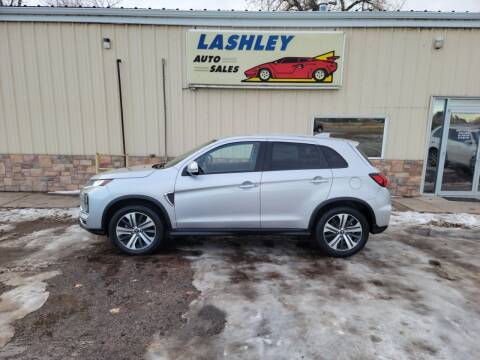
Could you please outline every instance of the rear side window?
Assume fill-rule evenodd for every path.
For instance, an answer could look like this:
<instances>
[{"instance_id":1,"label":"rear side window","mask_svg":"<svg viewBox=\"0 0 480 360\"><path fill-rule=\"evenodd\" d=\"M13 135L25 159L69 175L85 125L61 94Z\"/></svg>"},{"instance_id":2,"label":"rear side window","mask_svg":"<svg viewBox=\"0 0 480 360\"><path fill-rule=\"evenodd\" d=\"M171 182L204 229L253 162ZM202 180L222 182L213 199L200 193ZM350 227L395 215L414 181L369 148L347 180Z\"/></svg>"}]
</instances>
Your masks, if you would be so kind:
<instances>
[{"instance_id":1,"label":"rear side window","mask_svg":"<svg viewBox=\"0 0 480 360\"><path fill-rule=\"evenodd\" d=\"M269 170L275 171L282 170L322 169L329 168L328 164L323 155L316 145L299 143L281 142L273 142L271 146L269 166Z\"/></svg>"},{"instance_id":2,"label":"rear side window","mask_svg":"<svg viewBox=\"0 0 480 360\"><path fill-rule=\"evenodd\" d=\"M362 150L357 147L356 149L361 156L371 165L373 165L369 158L367 156Z\"/></svg>"},{"instance_id":3,"label":"rear side window","mask_svg":"<svg viewBox=\"0 0 480 360\"><path fill-rule=\"evenodd\" d=\"M321 150L328 163L330 168L334 169L335 168L348 168L348 164L344 158L336 151L330 147L321 145L319 147Z\"/></svg>"}]
</instances>

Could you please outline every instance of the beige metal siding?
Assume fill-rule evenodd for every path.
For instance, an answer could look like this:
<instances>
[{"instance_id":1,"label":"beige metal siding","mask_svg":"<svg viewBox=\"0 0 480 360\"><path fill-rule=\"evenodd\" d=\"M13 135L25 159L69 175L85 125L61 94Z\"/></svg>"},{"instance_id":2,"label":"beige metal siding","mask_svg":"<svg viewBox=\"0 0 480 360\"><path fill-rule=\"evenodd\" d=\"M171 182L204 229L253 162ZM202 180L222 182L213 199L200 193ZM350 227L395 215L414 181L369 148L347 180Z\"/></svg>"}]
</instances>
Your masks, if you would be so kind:
<instances>
[{"instance_id":1,"label":"beige metal siding","mask_svg":"<svg viewBox=\"0 0 480 360\"><path fill-rule=\"evenodd\" d=\"M338 90L188 89L185 76L185 33L188 28L176 26L43 23L0 23L0 153L92 154L96 152L111 154L121 154L120 118L116 68L116 58L121 60L127 152L132 155L164 155L164 119L162 58L166 59L168 155L173 156L212 138L237 134L276 133L310 134L313 116L386 116L388 120L388 134L385 157L391 159L423 159L430 97L434 95L455 96L480 96L480 29L412 29L366 28L346 29L346 49L343 86ZM434 51L432 44L436 35L445 37L445 47ZM102 49L102 37L110 37L113 49Z\"/></svg>"}]
</instances>

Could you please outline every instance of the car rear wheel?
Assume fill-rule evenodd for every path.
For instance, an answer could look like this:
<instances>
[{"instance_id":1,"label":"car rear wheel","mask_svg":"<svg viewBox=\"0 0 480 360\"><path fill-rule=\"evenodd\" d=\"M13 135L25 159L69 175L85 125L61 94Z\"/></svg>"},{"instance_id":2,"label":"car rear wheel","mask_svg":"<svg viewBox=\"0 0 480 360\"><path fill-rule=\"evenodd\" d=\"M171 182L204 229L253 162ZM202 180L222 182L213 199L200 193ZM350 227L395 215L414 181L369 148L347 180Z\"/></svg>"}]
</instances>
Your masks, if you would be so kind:
<instances>
[{"instance_id":1,"label":"car rear wheel","mask_svg":"<svg viewBox=\"0 0 480 360\"><path fill-rule=\"evenodd\" d=\"M323 69L318 69L313 72L313 77L315 81L319 82L323 82L326 78L328 75L328 73Z\"/></svg>"},{"instance_id":2,"label":"car rear wheel","mask_svg":"<svg viewBox=\"0 0 480 360\"><path fill-rule=\"evenodd\" d=\"M113 243L122 251L131 255L142 255L151 253L160 246L164 238L164 227L161 219L156 212L148 207L140 205L131 205L119 209L112 217L109 224L109 236Z\"/></svg>"},{"instance_id":3,"label":"car rear wheel","mask_svg":"<svg viewBox=\"0 0 480 360\"><path fill-rule=\"evenodd\" d=\"M335 257L347 257L353 255L364 247L368 239L369 231L369 225L365 217L362 213L355 209L347 207L338 207L329 210L323 214L317 223L315 234L317 243L320 248L325 254Z\"/></svg>"},{"instance_id":4,"label":"car rear wheel","mask_svg":"<svg viewBox=\"0 0 480 360\"><path fill-rule=\"evenodd\" d=\"M271 73L269 69L263 68L264 69L260 69L258 73L258 77L259 77L261 81L268 81L271 77Z\"/></svg>"},{"instance_id":5,"label":"car rear wheel","mask_svg":"<svg viewBox=\"0 0 480 360\"><path fill-rule=\"evenodd\" d=\"M428 165L432 167L436 167L437 165L438 154L438 150L435 148L430 148L428 155Z\"/></svg>"}]
</instances>

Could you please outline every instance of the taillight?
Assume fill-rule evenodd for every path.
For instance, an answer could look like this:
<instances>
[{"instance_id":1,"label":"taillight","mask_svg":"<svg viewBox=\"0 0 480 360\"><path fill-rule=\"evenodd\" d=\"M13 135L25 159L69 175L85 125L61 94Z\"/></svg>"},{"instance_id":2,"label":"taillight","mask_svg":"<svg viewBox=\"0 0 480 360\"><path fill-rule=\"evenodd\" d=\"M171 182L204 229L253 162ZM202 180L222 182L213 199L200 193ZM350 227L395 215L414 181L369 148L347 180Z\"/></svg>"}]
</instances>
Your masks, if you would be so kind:
<instances>
[{"instance_id":1,"label":"taillight","mask_svg":"<svg viewBox=\"0 0 480 360\"><path fill-rule=\"evenodd\" d=\"M383 187L387 187L388 183L389 183L388 179L384 174L380 173L372 173L368 175L380 186Z\"/></svg>"}]
</instances>

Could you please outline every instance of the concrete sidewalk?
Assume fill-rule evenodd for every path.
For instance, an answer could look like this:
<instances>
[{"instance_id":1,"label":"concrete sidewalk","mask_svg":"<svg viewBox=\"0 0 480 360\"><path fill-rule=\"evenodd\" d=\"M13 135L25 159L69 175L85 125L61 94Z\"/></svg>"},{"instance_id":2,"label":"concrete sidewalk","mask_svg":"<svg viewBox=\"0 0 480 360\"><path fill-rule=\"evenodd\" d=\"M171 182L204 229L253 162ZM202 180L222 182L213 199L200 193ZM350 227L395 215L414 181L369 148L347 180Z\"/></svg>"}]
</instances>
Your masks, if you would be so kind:
<instances>
[{"instance_id":1,"label":"concrete sidewalk","mask_svg":"<svg viewBox=\"0 0 480 360\"><path fill-rule=\"evenodd\" d=\"M79 206L79 195L62 195L42 193L18 192L0 192L0 207L13 208L70 208Z\"/></svg>"},{"instance_id":2,"label":"concrete sidewalk","mask_svg":"<svg viewBox=\"0 0 480 360\"><path fill-rule=\"evenodd\" d=\"M398 211L409 211L439 213L468 213L480 215L480 202L450 201L438 196L420 196L422 197L404 198L398 197L392 198L393 208ZM65 195L41 193L13 192L0 192L0 207L15 208L70 208L79 206L79 199L78 195Z\"/></svg>"},{"instance_id":3,"label":"concrete sidewalk","mask_svg":"<svg viewBox=\"0 0 480 360\"><path fill-rule=\"evenodd\" d=\"M418 197L398 197L392 198L392 203L395 210L400 211L413 211L418 212L441 213L467 213L480 215L480 202L462 201L458 201L448 200L439 196L422 196Z\"/></svg>"}]
</instances>

